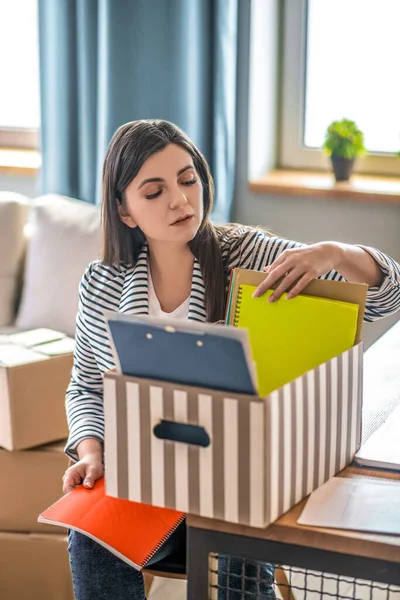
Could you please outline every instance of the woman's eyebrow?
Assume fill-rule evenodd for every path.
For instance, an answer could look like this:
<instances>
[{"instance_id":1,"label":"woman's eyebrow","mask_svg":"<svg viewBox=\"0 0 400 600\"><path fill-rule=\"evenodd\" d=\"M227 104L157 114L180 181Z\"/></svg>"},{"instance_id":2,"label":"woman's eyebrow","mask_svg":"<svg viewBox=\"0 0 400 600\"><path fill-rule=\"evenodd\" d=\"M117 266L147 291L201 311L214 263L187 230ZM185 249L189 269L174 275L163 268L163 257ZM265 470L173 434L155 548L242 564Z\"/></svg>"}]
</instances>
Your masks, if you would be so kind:
<instances>
[{"instance_id":1,"label":"woman's eyebrow","mask_svg":"<svg viewBox=\"0 0 400 600\"><path fill-rule=\"evenodd\" d=\"M155 182L164 182L166 181L162 178L157 177L153 178L149 178L142 181L137 189L141 189L145 184ZM179 176L184 172L187 170L196 168L193 166L195 165L187 165L181 169L177 172L177 176Z\"/></svg>"},{"instance_id":2,"label":"woman's eyebrow","mask_svg":"<svg viewBox=\"0 0 400 600\"><path fill-rule=\"evenodd\" d=\"M177 176L179 176L184 172L187 170L195 168L193 164L192 164L184 167L177 172Z\"/></svg>"},{"instance_id":3,"label":"woman's eyebrow","mask_svg":"<svg viewBox=\"0 0 400 600\"><path fill-rule=\"evenodd\" d=\"M143 180L138 187L138 190L142 188L146 183L157 182L164 182L165 180L161 178L150 178Z\"/></svg>"}]
</instances>

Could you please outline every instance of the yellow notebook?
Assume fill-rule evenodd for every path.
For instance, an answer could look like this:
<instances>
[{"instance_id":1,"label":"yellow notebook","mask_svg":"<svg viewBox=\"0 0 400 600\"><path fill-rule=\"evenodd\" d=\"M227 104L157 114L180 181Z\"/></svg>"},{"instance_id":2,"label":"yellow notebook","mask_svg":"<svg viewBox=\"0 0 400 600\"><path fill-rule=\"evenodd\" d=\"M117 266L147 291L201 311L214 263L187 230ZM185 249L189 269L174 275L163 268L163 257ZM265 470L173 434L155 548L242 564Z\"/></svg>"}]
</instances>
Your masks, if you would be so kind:
<instances>
[{"instance_id":1,"label":"yellow notebook","mask_svg":"<svg viewBox=\"0 0 400 600\"><path fill-rule=\"evenodd\" d=\"M277 302L269 303L268 299L274 291L270 290L258 298L251 298L256 286L240 285L237 298L234 325L248 329L253 356L257 369L259 395L264 396L278 388L337 355L349 349L354 345L356 336L359 306L351 303L304 295L300 295L288 301L285 293Z\"/></svg>"}]
</instances>

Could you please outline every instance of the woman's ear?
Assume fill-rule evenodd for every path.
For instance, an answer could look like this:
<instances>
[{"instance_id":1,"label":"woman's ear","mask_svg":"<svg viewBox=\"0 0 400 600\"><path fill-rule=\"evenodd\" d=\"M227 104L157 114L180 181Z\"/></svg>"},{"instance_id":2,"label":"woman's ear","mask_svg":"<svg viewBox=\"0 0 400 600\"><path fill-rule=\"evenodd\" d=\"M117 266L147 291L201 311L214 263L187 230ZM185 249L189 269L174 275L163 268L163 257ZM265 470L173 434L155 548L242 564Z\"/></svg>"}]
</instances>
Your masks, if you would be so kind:
<instances>
[{"instance_id":1,"label":"woman's ear","mask_svg":"<svg viewBox=\"0 0 400 600\"><path fill-rule=\"evenodd\" d=\"M118 210L121 221L126 225L131 228L133 228L137 227L137 224L131 216L127 211L125 205L118 204Z\"/></svg>"}]
</instances>

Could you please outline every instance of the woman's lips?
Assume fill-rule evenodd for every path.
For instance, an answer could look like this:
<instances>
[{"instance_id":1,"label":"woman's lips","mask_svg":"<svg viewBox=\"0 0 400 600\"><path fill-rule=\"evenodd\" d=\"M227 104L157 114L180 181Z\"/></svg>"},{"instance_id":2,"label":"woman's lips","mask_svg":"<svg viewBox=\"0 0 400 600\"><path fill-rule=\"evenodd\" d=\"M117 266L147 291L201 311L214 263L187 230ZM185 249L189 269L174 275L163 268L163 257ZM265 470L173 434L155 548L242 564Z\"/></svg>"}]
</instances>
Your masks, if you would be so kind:
<instances>
[{"instance_id":1,"label":"woman's lips","mask_svg":"<svg viewBox=\"0 0 400 600\"><path fill-rule=\"evenodd\" d=\"M188 215L187 217L183 217L183 218L171 224L173 226L182 226L188 223L193 219L193 215Z\"/></svg>"}]
</instances>

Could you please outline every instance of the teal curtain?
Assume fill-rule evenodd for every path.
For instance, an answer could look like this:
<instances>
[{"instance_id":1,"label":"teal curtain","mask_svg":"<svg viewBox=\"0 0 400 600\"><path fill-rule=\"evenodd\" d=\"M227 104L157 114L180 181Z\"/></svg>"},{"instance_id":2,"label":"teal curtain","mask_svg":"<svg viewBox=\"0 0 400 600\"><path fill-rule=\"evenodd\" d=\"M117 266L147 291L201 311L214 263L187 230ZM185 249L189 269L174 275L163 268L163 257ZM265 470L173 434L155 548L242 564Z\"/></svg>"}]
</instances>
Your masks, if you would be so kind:
<instances>
[{"instance_id":1,"label":"teal curtain","mask_svg":"<svg viewBox=\"0 0 400 600\"><path fill-rule=\"evenodd\" d=\"M56 192L94 203L101 202L101 167L107 146L115 130L124 122L145 118L161 118L174 122L189 134L209 161L216 185L216 199L213 221L218 222L229 221L234 190L235 155L238 0L39 0L40 75L41 83L41 145L43 165L41 179L42 193Z\"/></svg>"}]
</instances>

